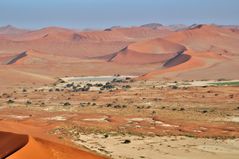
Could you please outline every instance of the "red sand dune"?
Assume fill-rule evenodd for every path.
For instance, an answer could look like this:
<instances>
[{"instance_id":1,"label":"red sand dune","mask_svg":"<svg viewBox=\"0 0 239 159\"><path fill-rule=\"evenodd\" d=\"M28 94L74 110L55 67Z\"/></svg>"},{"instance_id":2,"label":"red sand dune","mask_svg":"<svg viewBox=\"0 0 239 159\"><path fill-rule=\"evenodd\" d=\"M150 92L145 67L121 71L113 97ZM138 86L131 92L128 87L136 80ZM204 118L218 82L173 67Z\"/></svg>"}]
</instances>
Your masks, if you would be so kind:
<instances>
[{"instance_id":1,"label":"red sand dune","mask_svg":"<svg viewBox=\"0 0 239 159\"><path fill-rule=\"evenodd\" d=\"M171 31L165 27L145 27L113 28L103 31L88 31L82 32L74 30L56 27L50 27L11 36L9 35L0 36L0 62L2 63L13 56L27 50L27 56L16 61L14 64L0 70L7 81L11 81L14 76L19 75L19 79L26 80L30 76L39 82L37 74L40 74L41 79L55 78L56 76L77 75L82 74L97 75L101 74L108 75L118 73L133 75L145 74L153 71L155 75L151 78L162 78L162 73L157 75L155 72L164 70L163 76L169 76L172 78L176 77L180 79L195 78L195 79L218 78L222 77L232 79L239 78L236 68L238 68L239 33L235 29L215 26L213 25L197 25L178 31ZM199 58L204 64L203 66L180 70L179 65ZM187 49L192 53L178 55ZM93 69L96 65L103 70L99 74L99 70ZM131 67L140 67L136 70ZM178 67L174 70L172 67ZM36 51L28 51L30 50L38 50ZM225 70L230 69L230 71Z\"/></svg>"},{"instance_id":2,"label":"red sand dune","mask_svg":"<svg viewBox=\"0 0 239 159\"><path fill-rule=\"evenodd\" d=\"M63 41L67 42L72 41L70 42L79 41L93 42L112 41L135 41L145 39L150 39L154 38L161 37L168 35L172 32L168 29L155 29L142 27L122 28L111 29L108 31L88 31L82 32L64 28L56 27L49 27L38 30L30 31L29 31L24 34L9 37L11 40L16 41L29 41L34 40Z\"/></svg>"},{"instance_id":3,"label":"red sand dune","mask_svg":"<svg viewBox=\"0 0 239 159\"><path fill-rule=\"evenodd\" d=\"M41 139L37 138L34 138L30 136L11 133L9 132L1 132L0 130L0 158L15 159L102 159L105 157L101 157L91 153L71 147Z\"/></svg>"},{"instance_id":4,"label":"red sand dune","mask_svg":"<svg viewBox=\"0 0 239 159\"><path fill-rule=\"evenodd\" d=\"M4 36L0 37L0 48L7 52L21 52L25 50L37 50L44 53L56 55L76 57L84 58L101 56L111 54L127 46L129 43L145 39L150 39L164 36L169 35L171 31L164 29L154 29L141 27L123 28L112 29L111 31L93 31L81 32L74 30L57 27L49 27L38 30L30 31L24 33L20 35L11 36L7 37Z\"/></svg>"},{"instance_id":5,"label":"red sand dune","mask_svg":"<svg viewBox=\"0 0 239 159\"><path fill-rule=\"evenodd\" d=\"M164 37L171 34L173 32L166 28L158 29L157 29L141 27L133 27L129 28L118 28L113 30L118 31L122 33L130 39L141 40L148 39L152 39L157 38Z\"/></svg>"},{"instance_id":6,"label":"red sand dune","mask_svg":"<svg viewBox=\"0 0 239 159\"><path fill-rule=\"evenodd\" d=\"M167 64L165 68L158 70L153 71L142 76L137 79L149 79L147 80L159 78L164 78L166 77L165 74L174 72L178 72L189 71L193 69L202 67L206 64L204 62L201 58L191 55L194 54L190 51L187 51L184 55L187 57L177 57L180 59L174 59L176 60L171 62L173 63ZM182 60L180 64L180 62L177 62L181 60ZM168 65L171 67L167 67Z\"/></svg>"},{"instance_id":7,"label":"red sand dune","mask_svg":"<svg viewBox=\"0 0 239 159\"><path fill-rule=\"evenodd\" d=\"M2 57L2 61L0 58L0 62L4 65L41 65L45 64L48 65L61 64L70 63L79 62L79 58L61 56L55 55L54 56L46 53L34 50L28 50L17 54L9 55L7 56L9 57L4 57L4 60Z\"/></svg>"},{"instance_id":8,"label":"red sand dune","mask_svg":"<svg viewBox=\"0 0 239 159\"><path fill-rule=\"evenodd\" d=\"M172 34L165 38L167 39L174 42L179 43L187 47L188 48L198 52L203 51L210 51L214 52L214 51L218 53L227 55L238 54L239 46L238 44L239 40L239 34L234 32L230 29L222 28L212 25L199 25L190 29L177 32Z\"/></svg>"},{"instance_id":9,"label":"red sand dune","mask_svg":"<svg viewBox=\"0 0 239 159\"><path fill-rule=\"evenodd\" d=\"M20 53L16 55L10 57L3 61L2 64L7 65L13 64L17 62L17 61L22 59L23 58L27 56L27 53L25 52L21 52L23 53Z\"/></svg>"},{"instance_id":10,"label":"red sand dune","mask_svg":"<svg viewBox=\"0 0 239 159\"><path fill-rule=\"evenodd\" d=\"M28 143L23 147L14 153L10 155L7 159L102 159L105 157L101 157L93 154L92 153L81 150L67 146L62 145L57 143L50 142L45 140L34 138L30 136L28 138Z\"/></svg>"},{"instance_id":11,"label":"red sand dune","mask_svg":"<svg viewBox=\"0 0 239 159\"><path fill-rule=\"evenodd\" d=\"M121 51L116 54L109 61L118 63L129 64L141 64L160 63L162 64L173 58L179 54L183 53L186 49L184 46L158 38L156 39L143 41L132 44L128 46L128 47Z\"/></svg>"},{"instance_id":12,"label":"red sand dune","mask_svg":"<svg viewBox=\"0 0 239 159\"><path fill-rule=\"evenodd\" d=\"M143 79L171 78L178 79L216 79L220 78L237 79L239 78L239 74L236 73L239 66L238 62L239 60L238 54L239 46L239 34L234 32L230 29L222 28L216 26L210 25L197 25L199 26L194 26L189 29L177 32L172 34L165 38L170 41L178 43L183 45L190 51L187 53L189 62L188 60L185 64L179 61L183 58L175 60L171 66L174 66L171 68L166 68L154 71L143 76ZM181 63L181 65L177 65Z\"/></svg>"},{"instance_id":13,"label":"red sand dune","mask_svg":"<svg viewBox=\"0 0 239 159\"><path fill-rule=\"evenodd\" d=\"M101 159L105 158L90 152L73 147L69 146L72 144L63 140L59 140L57 137L49 135L48 131L57 125L51 124L45 124L39 121L28 121L24 122L10 121L3 120L0 121L1 125L0 130L0 158L4 158L4 156L8 156L7 159ZM29 134L27 135L19 135L21 134ZM9 133L13 131L15 133Z\"/></svg>"},{"instance_id":14,"label":"red sand dune","mask_svg":"<svg viewBox=\"0 0 239 159\"><path fill-rule=\"evenodd\" d=\"M181 52L185 51L185 47L179 44L174 43L160 38L155 39L151 40L150 40L138 42L133 44L129 45L128 49L139 52L146 53L163 54L170 53Z\"/></svg>"},{"instance_id":15,"label":"red sand dune","mask_svg":"<svg viewBox=\"0 0 239 159\"><path fill-rule=\"evenodd\" d=\"M11 40L16 41L24 41L37 40L41 39L50 40L60 40L58 41L65 40L69 40L70 37L74 35L74 31L73 30L57 27L49 27L38 30L31 31L24 33L26 34L22 34L19 36L12 37Z\"/></svg>"},{"instance_id":16,"label":"red sand dune","mask_svg":"<svg viewBox=\"0 0 239 159\"><path fill-rule=\"evenodd\" d=\"M0 158L4 158L14 153L23 147L28 143L28 136L26 135L22 135L6 132L4 132L0 131Z\"/></svg>"}]
</instances>

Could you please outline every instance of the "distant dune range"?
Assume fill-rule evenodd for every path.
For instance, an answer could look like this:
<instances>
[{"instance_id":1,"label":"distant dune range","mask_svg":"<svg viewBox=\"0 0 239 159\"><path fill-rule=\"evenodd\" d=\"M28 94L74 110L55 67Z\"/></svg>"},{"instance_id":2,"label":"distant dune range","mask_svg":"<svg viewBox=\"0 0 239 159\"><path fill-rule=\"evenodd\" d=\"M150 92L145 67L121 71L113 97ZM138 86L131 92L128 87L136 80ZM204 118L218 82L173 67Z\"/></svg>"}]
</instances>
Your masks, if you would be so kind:
<instances>
[{"instance_id":1,"label":"distant dune range","mask_svg":"<svg viewBox=\"0 0 239 159\"><path fill-rule=\"evenodd\" d=\"M197 25L193 25L189 27L183 25L165 26L155 23L134 27L125 28L123 27L114 27L103 30L87 31L80 31L57 27L50 27L37 30L32 30L18 29L12 26L0 27L0 64L1 62L0 73L5 76L0 81L2 83L16 84L29 81L30 83L37 82L50 82L55 78L61 76L101 75L123 74L128 75L139 75L139 79L146 79L150 80L161 79L216 79L220 78L235 79L239 78L236 68L239 68L239 44L239 31L237 26ZM18 75L18 80L14 79L14 75L9 75L11 72Z\"/></svg>"}]
</instances>

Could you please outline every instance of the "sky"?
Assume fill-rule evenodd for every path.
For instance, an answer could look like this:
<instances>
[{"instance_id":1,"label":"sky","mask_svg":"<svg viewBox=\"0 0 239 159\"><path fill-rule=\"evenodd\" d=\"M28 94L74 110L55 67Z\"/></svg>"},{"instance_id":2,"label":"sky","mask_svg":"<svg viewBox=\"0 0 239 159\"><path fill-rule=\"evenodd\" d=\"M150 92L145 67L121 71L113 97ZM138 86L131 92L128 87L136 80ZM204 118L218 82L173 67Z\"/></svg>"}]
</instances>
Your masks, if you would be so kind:
<instances>
[{"instance_id":1,"label":"sky","mask_svg":"<svg viewBox=\"0 0 239 159\"><path fill-rule=\"evenodd\" d=\"M0 0L0 26L7 25L12 25L24 28L38 28L50 26L58 26L72 28L104 28L112 26L131 26L140 25L148 23L159 23L167 25L174 24L185 24L189 25L194 24L208 23L212 24L239 24L239 0Z\"/></svg>"}]
</instances>

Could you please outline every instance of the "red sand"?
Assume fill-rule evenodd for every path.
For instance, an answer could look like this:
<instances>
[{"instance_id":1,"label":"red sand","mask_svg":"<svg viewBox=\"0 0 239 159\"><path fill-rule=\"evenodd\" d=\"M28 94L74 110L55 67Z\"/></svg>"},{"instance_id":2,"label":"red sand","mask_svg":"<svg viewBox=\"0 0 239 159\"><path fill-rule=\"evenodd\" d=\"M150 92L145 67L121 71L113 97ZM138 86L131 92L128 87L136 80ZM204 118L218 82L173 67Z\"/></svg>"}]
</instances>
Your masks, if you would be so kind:
<instances>
[{"instance_id":1,"label":"red sand","mask_svg":"<svg viewBox=\"0 0 239 159\"><path fill-rule=\"evenodd\" d=\"M82 158L87 159L102 159L105 157L98 156L90 152L87 152L70 146L66 143L63 145L58 139L47 134L49 127L36 122L29 124L31 123L22 124L17 122L13 122L1 121L1 130L5 131L14 132L12 131L22 134L30 133L30 136L26 135L21 135L10 133L0 132L0 148L1 146L0 153L0 158L8 156L7 159L27 159L31 158L38 159L46 158L55 159L73 159L77 158L82 159ZM36 123L42 125L42 127L35 127ZM32 135L35 136L37 137L32 137Z\"/></svg>"},{"instance_id":2,"label":"red sand","mask_svg":"<svg viewBox=\"0 0 239 159\"><path fill-rule=\"evenodd\" d=\"M4 158L8 156L17 151L23 147L28 143L28 136L26 135L20 135L12 133L6 132L4 132L0 131L0 158Z\"/></svg>"},{"instance_id":3,"label":"red sand","mask_svg":"<svg viewBox=\"0 0 239 159\"><path fill-rule=\"evenodd\" d=\"M157 39L144 41L135 43L130 45L125 49L117 53L115 57L114 57L109 61L124 64L139 64L164 63L169 60L173 58L187 49L181 45L174 43L158 38Z\"/></svg>"},{"instance_id":4,"label":"red sand","mask_svg":"<svg viewBox=\"0 0 239 159\"><path fill-rule=\"evenodd\" d=\"M179 72L196 68L204 66L205 64L201 58L196 57L195 58L189 50L188 52L184 54L190 56L190 59L187 61L178 65L175 65L175 66L163 69L154 71L144 75L138 78L139 79L151 79L156 77L154 76L161 76L166 73L179 71Z\"/></svg>"},{"instance_id":5,"label":"red sand","mask_svg":"<svg viewBox=\"0 0 239 159\"><path fill-rule=\"evenodd\" d=\"M239 48L237 44L239 41L238 37L238 33L233 32L229 29L220 28L215 26L207 25L202 25L201 27L197 27L192 29L180 31L172 34L166 37L167 40L181 44L185 46L189 50L191 50L186 53L191 57L187 62L181 64L178 59L178 65L174 65L174 67L152 71L153 72L148 73L139 79L154 79L163 78L169 75L170 78L193 79L216 79L220 78L237 79L239 78L239 74L234 73L237 71L235 67L239 67L237 66L231 67L238 62L238 50ZM225 68L230 68L230 71L229 71ZM176 72L173 74L170 72Z\"/></svg>"},{"instance_id":6,"label":"red sand","mask_svg":"<svg viewBox=\"0 0 239 159\"><path fill-rule=\"evenodd\" d=\"M170 74L171 78L188 79L194 78L199 80L207 78L214 79L220 78L239 79L239 74L235 73L238 66L238 51L239 33L230 29L220 27L211 25L202 25L202 26L183 30L175 32L164 28L158 29L154 29L146 27L114 28L107 31L79 31L56 27L50 27L37 30L24 32L20 34L12 35L5 34L0 37L0 63L7 58L27 50L28 56L19 60L13 65L7 67L1 66L0 71L3 77L0 80L2 85L12 84L35 83L50 83L54 78L62 76L97 75L106 75L119 74L134 75L153 74L153 76L147 76L154 79L161 78L162 71L165 75ZM194 54L180 56L175 58L177 54L185 50L190 50ZM197 60L204 64L198 65ZM231 70L227 72L226 68ZM184 73L179 75L180 71ZM96 58L98 57L106 57L104 58ZM93 68L101 68L100 70ZM184 65L181 63L188 63Z\"/></svg>"},{"instance_id":7,"label":"red sand","mask_svg":"<svg viewBox=\"0 0 239 159\"><path fill-rule=\"evenodd\" d=\"M103 159L103 157L100 157L85 151L80 150L78 149L47 141L46 140L36 139L32 137L29 137L29 140L26 146L25 146L8 157L7 159L28 159L32 158L37 159Z\"/></svg>"}]
</instances>

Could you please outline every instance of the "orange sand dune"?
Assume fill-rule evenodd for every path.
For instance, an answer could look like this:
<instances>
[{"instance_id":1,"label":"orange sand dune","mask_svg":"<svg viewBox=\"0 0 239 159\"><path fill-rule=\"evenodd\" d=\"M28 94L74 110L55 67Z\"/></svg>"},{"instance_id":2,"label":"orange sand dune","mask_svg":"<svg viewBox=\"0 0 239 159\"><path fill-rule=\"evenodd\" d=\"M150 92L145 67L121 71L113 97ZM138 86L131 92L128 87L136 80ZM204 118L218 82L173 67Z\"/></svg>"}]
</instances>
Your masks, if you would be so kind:
<instances>
[{"instance_id":1,"label":"orange sand dune","mask_svg":"<svg viewBox=\"0 0 239 159\"><path fill-rule=\"evenodd\" d=\"M181 52L185 51L185 47L179 44L174 43L160 38L158 38L156 39L143 41L132 44L128 46L128 49L131 50L144 53L164 54L170 53Z\"/></svg>"},{"instance_id":2,"label":"orange sand dune","mask_svg":"<svg viewBox=\"0 0 239 159\"><path fill-rule=\"evenodd\" d=\"M222 57L214 53L210 52L204 52L206 53L200 52L200 53L190 50L185 53L185 55L191 56L190 57L186 62L176 65L174 65L168 68L166 67L162 69L156 70L139 77L139 79L146 79L150 80L154 79L170 79L174 80L189 79L197 80L198 79L215 79L224 78L233 79L237 79L239 78L239 74L237 73L237 69L239 66L238 61L239 63L239 59L233 59Z\"/></svg>"},{"instance_id":3,"label":"orange sand dune","mask_svg":"<svg viewBox=\"0 0 239 159\"><path fill-rule=\"evenodd\" d=\"M5 60L5 64L23 65L29 65L27 66L34 65L42 65L44 64L49 65L60 64L71 63L73 64L79 62L80 60L79 58L69 57L54 55L55 56L51 55L47 54L47 53L34 50L28 50L23 52L12 56ZM20 56L21 55L23 56ZM9 63L10 62L12 63Z\"/></svg>"},{"instance_id":4,"label":"orange sand dune","mask_svg":"<svg viewBox=\"0 0 239 159\"><path fill-rule=\"evenodd\" d=\"M37 50L44 53L54 55L58 55L72 57L86 58L91 57L100 56L110 54L119 50L125 47L130 43L126 41L102 41L100 42L87 40L68 40L75 37L73 37L73 34L68 36L68 38L57 34L57 36L52 35L47 35L46 37L42 37L38 39L23 41L15 41L3 39L0 39L0 48L6 52L14 52L16 53L21 52L25 50ZM56 37L58 36L62 36L60 37Z\"/></svg>"},{"instance_id":5,"label":"orange sand dune","mask_svg":"<svg viewBox=\"0 0 239 159\"><path fill-rule=\"evenodd\" d=\"M28 138L28 143L23 147L14 153L10 155L7 159L28 159L32 158L37 159L102 159L105 157L101 157L85 151L55 143L40 139L34 138L30 136Z\"/></svg>"},{"instance_id":6,"label":"orange sand dune","mask_svg":"<svg viewBox=\"0 0 239 159\"><path fill-rule=\"evenodd\" d=\"M27 53L25 52L21 52L23 53L20 53L16 55L10 57L6 59L1 63L7 65L13 64L25 57L27 56Z\"/></svg>"},{"instance_id":7,"label":"orange sand dune","mask_svg":"<svg viewBox=\"0 0 239 159\"><path fill-rule=\"evenodd\" d=\"M92 153L81 150L71 147L41 139L32 137L30 136L17 134L6 132L0 132L0 158L13 159L67 159L102 159L105 157L101 157L96 155Z\"/></svg>"},{"instance_id":8,"label":"orange sand dune","mask_svg":"<svg viewBox=\"0 0 239 159\"><path fill-rule=\"evenodd\" d=\"M198 52L203 51L209 51L216 52L220 54L229 55L237 54L238 56L239 44L238 46L239 38L239 34L234 32L230 29L222 28L216 26L210 25L198 25L200 26L191 29L177 32L172 34L165 38L167 39L174 42L181 44L187 47L188 48Z\"/></svg>"},{"instance_id":9,"label":"orange sand dune","mask_svg":"<svg viewBox=\"0 0 239 159\"><path fill-rule=\"evenodd\" d=\"M239 45L238 47L239 39L239 34L234 32L230 29L222 28L216 26L210 25L198 25L186 30L180 31L172 34L166 38L167 40L181 44L185 46L190 51L186 54L191 57L188 61L180 65L176 66L175 63L182 63L179 58L175 59L174 60L171 68L166 68L154 71L143 76L143 78L152 79L164 78L179 79L213 79L224 78L235 79L239 78L239 74L235 72L237 72L239 58L238 55Z\"/></svg>"},{"instance_id":10,"label":"orange sand dune","mask_svg":"<svg viewBox=\"0 0 239 159\"><path fill-rule=\"evenodd\" d=\"M186 49L184 46L174 43L158 38L157 39L149 40L144 41L132 44L123 50L119 52L111 59L109 60L112 62L130 64L141 64L160 63L164 63L173 58L179 54L183 53Z\"/></svg>"},{"instance_id":11,"label":"orange sand dune","mask_svg":"<svg viewBox=\"0 0 239 159\"><path fill-rule=\"evenodd\" d=\"M74 31L69 29L57 27L49 27L38 30L31 31L24 33L26 34L22 34L19 36L12 37L11 40L16 41L27 41L40 39L51 40L69 40L70 37L74 35Z\"/></svg>"},{"instance_id":12,"label":"orange sand dune","mask_svg":"<svg viewBox=\"0 0 239 159\"><path fill-rule=\"evenodd\" d=\"M0 48L7 52L20 52L24 50L30 50L32 49L49 54L65 56L77 57L84 58L102 56L106 55L111 54L120 50L128 45L129 43L145 39L150 39L164 36L169 35L171 31L164 29L155 29L139 27L113 29L109 31L93 31L81 32L74 30L64 28L56 27L48 27L39 30L29 31L22 34L13 36L5 37L0 38Z\"/></svg>"},{"instance_id":13,"label":"orange sand dune","mask_svg":"<svg viewBox=\"0 0 239 159\"><path fill-rule=\"evenodd\" d=\"M156 70L146 74L138 78L139 79L152 79L161 78L165 78L164 74L172 72L175 72L188 71L192 69L201 67L205 65L205 64L202 59L198 58L199 57L194 57L190 51L184 54L190 57L188 60L189 61L185 61L180 64L175 65L171 67L160 69L162 70ZM181 58L180 56L179 58Z\"/></svg>"},{"instance_id":14,"label":"orange sand dune","mask_svg":"<svg viewBox=\"0 0 239 159\"><path fill-rule=\"evenodd\" d=\"M97 42L106 41L134 41L140 39L150 39L154 38L161 37L168 35L172 32L168 29L156 29L140 27L125 28L121 28L113 29L106 31L89 31L81 32L74 30L64 28L56 27L49 27L38 30L30 31L29 31L22 34L18 36L16 35L15 37L11 36L10 39L14 41L25 41L38 40L59 41L88 41L92 42L93 41Z\"/></svg>"},{"instance_id":15,"label":"orange sand dune","mask_svg":"<svg viewBox=\"0 0 239 159\"><path fill-rule=\"evenodd\" d=\"M173 32L169 30L171 29L161 28L163 29L157 29L142 27L132 27L130 28L118 28L114 29L114 31L118 31L122 33L128 37L130 38L142 40L145 39L152 39L157 38L164 37L171 34Z\"/></svg>"},{"instance_id":16,"label":"orange sand dune","mask_svg":"<svg viewBox=\"0 0 239 159\"><path fill-rule=\"evenodd\" d=\"M19 53L27 50L27 56L18 60L12 65L8 67L4 66L0 69L3 76L0 80L3 83L10 83L15 81L14 76L18 76L17 82L32 81L30 82L49 81L54 77L73 75L106 75L118 73L122 73L132 75L146 74L156 69L160 71L164 70L166 76L168 70L171 78L178 76L183 79L192 78L205 79L210 76L210 78L224 76L224 78L238 78L239 75L236 69L238 67L239 33L233 29L220 27L212 25L199 25L175 32L163 27L158 28L146 27L114 28L108 29L104 31L88 31L82 32L74 30L56 27L49 27L38 30L26 32L20 35L11 36L8 40L4 37L0 38L0 61L1 63ZM206 64L199 67L194 67L180 71L181 65L174 74L168 69L184 63L188 63L196 58ZM192 54L182 54L186 49L194 53ZM104 71L95 70L96 65ZM158 78L155 72L153 77ZM226 68L231 69L226 72ZM38 50L36 51L28 51L30 50Z\"/></svg>"},{"instance_id":17,"label":"orange sand dune","mask_svg":"<svg viewBox=\"0 0 239 159\"><path fill-rule=\"evenodd\" d=\"M4 132L0 131L0 158L4 158L14 153L23 147L28 143L28 136L26 135L22 135L6 132Z\"/></svg>"},{"instance_id":18,"label":"orange sand dune","mask_svg":"<svg viewBox=\"0 0 239 159\"><path fill-rule=\"evenodd\" d=\"M70 146L68 142L61 141L54 136L48 135L48 131L54 127L54 125L45 124L40 122L34 121L27 121L26 123L22 122L6 121L2 120L0 123L1 124L0 131L0 158L8 156L7 159L32 159L30 158L37 159L103 159L104 157L99 156L93 153L78 149ZM17 135L19 134L30 134L28 135ZM13 133L5 133L7 132L15 132Z\"/></svg>"}]
</instances>

